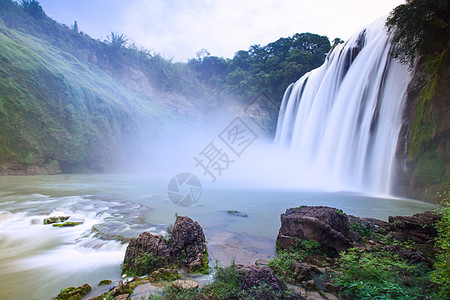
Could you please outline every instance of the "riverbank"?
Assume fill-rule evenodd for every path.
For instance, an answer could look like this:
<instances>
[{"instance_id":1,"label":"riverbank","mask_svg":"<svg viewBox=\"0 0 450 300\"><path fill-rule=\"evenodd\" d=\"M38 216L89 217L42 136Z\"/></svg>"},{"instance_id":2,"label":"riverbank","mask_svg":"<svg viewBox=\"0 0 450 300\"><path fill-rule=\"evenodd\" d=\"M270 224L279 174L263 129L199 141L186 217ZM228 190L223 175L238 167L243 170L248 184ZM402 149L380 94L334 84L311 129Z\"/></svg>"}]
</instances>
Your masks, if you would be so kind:
<instances>
[{"instance_id":1,"label":"riverbank","mask_svg":"<svg viewBox=\"0 0 450 300\"><path fill-rule=\"evenodd\" d=\"M408 216L389 217L388 222L370 218L357 218L332 207L300 207L289 209L281 216L281 225L277 239L276 247L278 254L269 260L259 259L253 263L240 264L233 261L220 265L216 263L211 270L211 276L200 275L178 274L178 270L170 269L170 265L154 265L155 261L170 261L167 256L161 257L160 245L155 248L153 239L159 240L163 236L142 235L130 243L125 258L127 264L139 263L136 249L148 249L140 254L151 255L155 260L146 265L149 269L148 275L127 277L117 284L109 284L108 288L101 287L89 292L85 285L78 288L71 288L65 292L83 291L84 299L137 299L142 296L151 299L245 299L249 297L271 299L356 299L381 297L385 299L444 299L448 294L445 289L447 283L437 280L434 276L439 269L439 264L448 249L443 249L434 243L442 237L442 226L450 227L441 218L449 215L448 203L442 211L443 215L431 211ZM196 243L189 236L203 236L202 230L195 221L185 217L178 217L166 240L172 240L171 234L178 234L174 241L174 247L181 242L188 249L199 249L199 239ZM193 227L179 226L184 222L197 224ZM63 293L56 299L68 299ZM174 254L173 259L178 259L179 255ZM213 247L207 251L215 252Z\"/></svg>"}]
</instances>

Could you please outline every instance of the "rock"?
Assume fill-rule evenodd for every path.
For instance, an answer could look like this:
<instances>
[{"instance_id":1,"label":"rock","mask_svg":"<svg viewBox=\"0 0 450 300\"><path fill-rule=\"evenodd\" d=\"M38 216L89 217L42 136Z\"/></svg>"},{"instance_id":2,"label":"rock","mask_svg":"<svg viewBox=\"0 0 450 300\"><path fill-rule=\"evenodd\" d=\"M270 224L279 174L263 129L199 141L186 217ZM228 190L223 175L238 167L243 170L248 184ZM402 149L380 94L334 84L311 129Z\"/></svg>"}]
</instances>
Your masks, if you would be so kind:
<instances>
[{"instance_id":1,"label":"rock","mask_svg":"<svg viewBox=\"0 0 450 300\"><path fill-rule=\"evenodd\" d=\"M227 214L241 217L248 217L248 215L243 213L236 210L227 210L227 212L226 210Z\"/></svg>"},{"instance_id":2,"label":"rock","mask_svg":"<svg viewBox=\"0 0 450 300\"><path fill-rule=\"evenodd\" d=\"M130 299L130 298L129 294L121 294L123 295L119 295L113 298L113 300L126 300Z\"/></svg>"},{"instance_id":3,"label":"rock","mask_svg":"<svg viewBox=\"0 0 450 300\"><path fill-rule=\"evenodd\" d=\"M110 280L103 280L99 282L98 285L99 286L105 285L109 285L113 282Z\"/></svg>"},{"instance_id":4,"label":"rock","mask_svg":"<svg viewBox=\"0 0 450 300\"><path fill-rule=\"evenodd\" d=\"M190 271L197 272L208 271L209 263L207 255L205 235L204 235L203 230L199 224L188 217L178 216L172 229L171 236L171 242L170 253L171 257L179 267L186 268Z\"/></svg>"},{"instance_id":5,"label":"rock","mask_svg":"<svg viewBox=\"0 0 450 300\"><path fill-rule=\"evenodd\" d=\"M321 300L326 299L318 292L309 291L308 293L307 291L307 295L306 299L309 300Z\"/></svg>"},{"instance_id":6,"label":"rock","mask_svg":"<svg viewBox=\"0 0 450 300\"><path fill-rule=\"evenodd\" d=\"M57 216L59 217L54 217L44 218L43 223L45 225L51 224L60 223L67 221L70 217L71 216Z\"/></svg>"},{"instance_id":7,"label":"rock","mask_svg":"<svg viewBox=\"0 0 450 300\"><path fill-rule=\"evenodd\" d=\"M294 263L293 265L294 273L293 278L297 281L295 282L300 282L307 281L312 279L314 273L316 273L317 274L321 272L315 267L304 263Z\"/></svg>"},{"instance_id":8,"label":"rock","mask_svg":"<svg viewBox=\"0 0 450 300\"><path fill-rule=\"evenodd\" d=\"M150 282L165 281L172 281L178 279L182 277L178 272L176 269L167 269L161 268L156 271L152 272L146 279L150 281Z\"/></svg>"},{"instance_id":9,"label":"rock","mask_svg":"<svg viewBox=\"0 0 450 300\"><path fill-rule=\"evenodd\" d=\"M91 287L88 283L78 287L70 287L63 290L61 292L56 298L56 300L71 299L80 299L91 291Z\"/></svg>"},{"instance_id":10,"label":"rock","mask_svg":"<svg viewBox=\"0 0 450 300\"><path fill-rule=\"evenodd\" d=\"M142 232L137 239L136 237L131 239L126 251L123 266L123 272L131 272L141 276L149 273L154 270L168 265L171 260L170 255L170 250L167 244L167 242L162 235L154 235L148 232Z\"/></svg>"},{"instance_id":11,"label":"rock","mask_svg":"<svg viewBox=\"0 0 450 300\"><path fill-rule=\"evenodd\" d=\"M172 285L182 289L196 289L199 287L198 283L192 280L177 280L172 283Z\"/></svg>"},{"instance_id":12,"label":"rock","mask_svg":"<svg viewBox=\"0 0 450 300\"><path fill-rule=\"evenodd\" d=\"M349 221L347 215L340 210L334 208L321 206L313 206L287 209L285 213L281 215L281 225L277 239L277 247L283 249L289 249L294 239L305 240L314 240L320 243L323 249L329 256L333 257L337 256L339 251L345 250L352 246L350 239Z\"/></svg>"},{"instance_id":13,"label":"rock","mask_svg":"<svg viewBox=\"0 0 450 300\"><path fill-rule=\"evenodd\" d=\"M67 222L63 223L56 223L51 226L55 227L72 227L77 226L83 224L83 222Z\"/></svg>"},{"instance_id":14,"label":"rock","mask_svg":"<svg viewBox=\"0 0 450 300\"><path fill-rule=\"evenodd\" d=\"M283 291L287 289L286 283L275 275L273 270L268 267L262 267L237 265L238 272L244 275L241 287L243 290L247 290L253 287L256 287L262 284L266 284L266 285L271 287L275 291Z\"/></svg>"},{"instance_id":15,"label":"rock","mask_svg":"<svg viewBox=\"0 0 450 300\"><path fill-rule=\"evenodd\" d=\"M318 291L319 289L316 284L314 280L311 280L304 282L303 285L307 291ZM309 296L309 293L308 294Z\"/></svg>"},{"instance_id":16,"label":"rock","mask_svg":"<svg viewBox=\"0 0 450 300\"><path fill-rule=\"evenodd\" d=\"M178 216L175 223L170 232L171 239L167 240L161 235L154 235L148 232L144 232L137 238L131 239L126 251L123 266L123 272L127 272L142 275L148 274L160 268L169 268L173 266L180 268L186 269L190 272L203 272L208 270L209 264L204 233L202 229L198 223L187 217Z\"/></svg>"},{"instance_id":17,"label":"rock","mask_svg":"<svg viewBox=\"0 0 450 300\"><path fill-rule=\"evenodd\" d=\"M428 211L423 213L419 213L412 216L401 216L389 217L389 226L391 231L396 232L400 232L407 233L413 241L423 244L427 243L437 235L435 224L440 220L440 216L434 212Z\"/></svg>"},{"instance_id":18,"label":"rock","mask_svg":"<svg viewBox=\"0 0 450 300\"><path fill-rule=\"evenodd\" d=\"M121 280L118 285L111 290L111 296L114 297L126 294L131 294L132 292L132 291L128 285L124 284L123 280Z\"/></svg>"}]
</instances>

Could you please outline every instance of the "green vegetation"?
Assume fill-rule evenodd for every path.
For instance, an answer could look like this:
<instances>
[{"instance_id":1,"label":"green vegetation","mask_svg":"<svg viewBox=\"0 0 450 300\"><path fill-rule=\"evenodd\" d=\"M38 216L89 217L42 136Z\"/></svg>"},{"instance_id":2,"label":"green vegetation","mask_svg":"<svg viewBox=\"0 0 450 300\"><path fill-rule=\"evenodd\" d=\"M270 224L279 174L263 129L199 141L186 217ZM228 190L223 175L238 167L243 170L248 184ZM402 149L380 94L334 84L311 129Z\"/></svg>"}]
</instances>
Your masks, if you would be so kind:
<instances>
[{"instance_id":1,"label":"green vegetation","mask_svg":"<svg viewBox=\"0 0 450 300\"><path fill-rule=\"evenodd\" d=\"M430 295L432 291L432 284L429 277L430 270L424 263L414 264L410 264L392 252L381 249L377 251L371 252L364 251L357 248L352 248L341 254L339 261L341 267L339 268L335 279L335 283L342 287L343 293L346 297L354 299L422 299L424 295Z\"/></svg>"},{"instance_id":2,"label":"green vegetation","mask_svg":"<svg viewBox=\"0 0 450 300\"><path fill-rule=\"evenodd\" d=\"M442 197L441 207L439 211L442 216L440 221L437 226L438 235L436 241L436 246L439 250L436 256L436 261L434 265L435 269L432 273L431 276L432 281L436 283L439 287L439 291L438 294L441 299L450 299L450 195L447 191Z\"/></svg>"},{"instance_id":3,"label":"green vegetation","mask_svg":"<svg viewBox=\"0 0 450 300\"><path fill-rule=\"evenodd\" d=\"M136 257L134 262L136 270L135 273L136 276L142 276L148 274L149 274L154 271L158 268L158 264L157 264L159 259L153 255L154 254L150 252L146 252L139 255L141 256Z\"/></svg>"},{"instance_id":4,"label":"green vegetation","mask_svg":"<svg viewBox=\"0 0 450 300\"><path fill-rule=\"evenodd\" d=\"M214 275L214 281L210 284L204 286L201 290L197 289L183 289L173 285L169 284L165 286L161 295L154 294L148 299L183 299L187 300L194 299L241 299L245 300L256 299L289 299L294 295L290 290L282 291L276 291L268 285L263 283L257 286L244 290L242 288L242 282L244 277L244 273L239 271L234 262L229 266L221 267L217 266L215 267L216 271Z\"/></svg>"},{"instance_id":5,"label":"green vegetation","mask_svg":"<svg viewBox=\"0 0 450 300\"><path fill-rule=\"evenodd\" d=\"M247 51L238 51L233 59L215 57L204 51L187 63L175 63L129 41L125 34L112 32L104 42L93 39L79 29L79 24L75 22L72 28L58 23L47 16L37 0L24 0L18 3L11 0L0 0L0 140L0 165L11 162L23 169L33 166L45 166L54 161L58 161L62 172L80 172L86 170L103 171L110 168L113 163L119 164L136 153L140 140L150 141L175 123L198 122L200 112L210 112L221 108L224 102L237 100L246 105L264 90L278 104L286 87L306 72L320 65L330 49L330 41L325 37L307 33L281 39L265 46L254 45ZM181 99L168 103L168 99Z\"/></svg>"},{"instance_id":6,"label":"green vegetation","mask_svg":"<svg viewBox=\"0 0 450 300\"><path fill-rule=\"evenodd\" d=\"M448 137L442 133L449 129L446 121L450 113L449 98L449 79L450 54L448 50L450 46L450 1L436 0L407 0L405 4L400 5L394 9L387 20L386 25L389 31L393 33L392 41L395 45L393 56L409 66L411 70L416 65L416 69L427 74L424 87L420 91L415 108L415 113L411 128L411 134L408 143L408 155L407 160L411 163L414 170L412 177L415 187L428 187L437 184L445 188L449 179L450 169L448 162Z\"/></svg>"},{"instance_id":7,"label":"green vegetation","mask_svg":"<svg viewBox=\"0 0 450 300\"><path fill-rule=\"evenodd\" d=\"M406 3L398 6L392 11L386 23L388 30L393 32L392 42L396 45L393 52L393 56L397 58L402 62L408 64L412 68L418 55L435 55L442 52L442 49L447 49L450 36L450 5L448 1L438 0L407 0Z\"/></svg>"},{"instance_id":8,"label":"green vegetation","mask_svg":"<svg viewBox=\"0 0 450 300\"><path fill-rule=\"evenodd\" d=\"M61 223L66 221L71 217L69 216L61 216L57 217L54 217L44 218L43 223L44 225L57 223Z\"/></svg>"},{"instance_id":9,"label":"green vegetation","mask_svg":"<svg viewBox=\"0 0 450 300\"><path fill-rule=\"evenodd\" d=\"M56 223L51 226L55 227L72 227L77 226L83 224L83 222L67 222L63 223Z\"/></svg>"},{"instance_id":10,"label":"green vegetation","mask_svg":"<svg viewBox=\"0 0 450 300\"><path fill-rule=\"evenodd\" d=\"M293 277L294 271L293 265L298 262L303 262L306 258L313 257L323 258L323 254L320 243L314 240L300 240L296 239L288 250L277 249L278 256L270 259L268 263L268 266L273 269L276 274L286 280Z\"/></svg>"},{"instance_id":11,"label":"green vegetation","mask_svg":"<svg viewBox=\"0 0 450 300\"><path fill-rule=\"evenodd\" d=\"M99 282L98 285L99 286L105 285L109 285L113 282L110 280L103 280Z\"/></svg>"},{"instance_id":12,"label":"green vegetation","mask_svg":"<svg viewBox=\"0 0 450 300\"><path fill-rule=\"evenodd\" d=\"M80 299L91 291L91 287L87 284L85 284L79 287L71 287L61 290L61 291L58 295L55 300L78 300Z\"/></svg>"}]
</instances>

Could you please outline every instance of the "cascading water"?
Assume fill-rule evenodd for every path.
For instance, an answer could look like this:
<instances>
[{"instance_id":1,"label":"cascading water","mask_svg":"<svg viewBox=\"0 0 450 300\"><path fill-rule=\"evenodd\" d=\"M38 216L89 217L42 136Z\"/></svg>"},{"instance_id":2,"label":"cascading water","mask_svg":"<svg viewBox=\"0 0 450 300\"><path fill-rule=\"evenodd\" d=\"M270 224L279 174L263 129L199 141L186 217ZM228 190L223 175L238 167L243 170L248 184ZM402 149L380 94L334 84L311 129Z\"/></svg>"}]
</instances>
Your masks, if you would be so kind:
<instances>
[{"instance_id":1,"label":"cascading water","mask_svg":"<svg viewBox=\"0 0 450 300\"><path fill-rule=\"evenodd\" d=\"M306 74L286 90L280 111L275 142L282 148L287 150L291 168L298 178L300 185L315 187L330 187L335 189L363 191L380 194L389 194L391 180L394 172L395 154L405 100L407 86L411 78L407 68L390 57L390 39L384 27L385 19L380 19L349 39L345 44L337 46L329 55L322 66Z\"/></svg>"}]
</instances>

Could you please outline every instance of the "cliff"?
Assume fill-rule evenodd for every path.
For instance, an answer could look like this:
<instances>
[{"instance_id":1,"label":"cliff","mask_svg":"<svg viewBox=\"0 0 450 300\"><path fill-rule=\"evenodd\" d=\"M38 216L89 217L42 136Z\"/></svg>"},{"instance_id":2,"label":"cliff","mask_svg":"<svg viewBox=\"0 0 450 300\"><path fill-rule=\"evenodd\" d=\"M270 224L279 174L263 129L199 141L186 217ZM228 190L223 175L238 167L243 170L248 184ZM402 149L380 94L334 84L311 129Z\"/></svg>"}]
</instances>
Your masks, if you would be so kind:
<instances>
[{"instance_id":1,"label":"cliff","mask_svg":"<svg viewBox=\"0 0 450 300\"><path fill-rule=\"evenodd\" d=\"M413 76L408 88L408 96L404 114L404 122L398 148L397 155L401 163L399 167L400 181L397 192L404 195L419 199L437 202L441 201L435 195L449 190L450 166L449 158L450 148L450 63L449 47L431 60L421 58L416 65Z\"/></svg>"}]
</instances>

